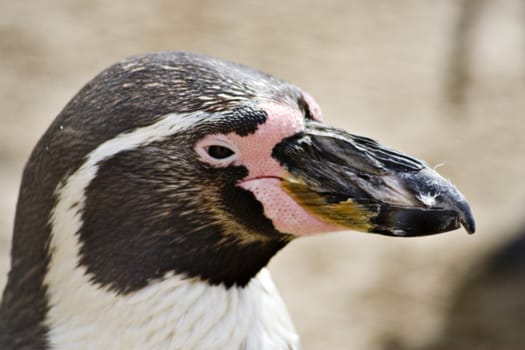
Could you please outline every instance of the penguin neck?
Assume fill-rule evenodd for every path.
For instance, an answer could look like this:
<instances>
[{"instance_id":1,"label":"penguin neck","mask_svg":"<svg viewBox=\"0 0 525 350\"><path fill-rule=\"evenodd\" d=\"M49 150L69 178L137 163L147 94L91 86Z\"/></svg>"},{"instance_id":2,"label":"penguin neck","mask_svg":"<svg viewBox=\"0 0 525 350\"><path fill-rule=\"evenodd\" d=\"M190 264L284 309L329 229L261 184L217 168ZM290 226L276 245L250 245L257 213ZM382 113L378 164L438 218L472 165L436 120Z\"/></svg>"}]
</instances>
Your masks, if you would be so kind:
<instances>
[{"instance_id":1,"label":"penguin neck","mask_svg":"<svg viewBox=\"0 0 525 350\"><path fill-rule=\"evenodd\" d=\"M119 295L90 284L86 275L79 270L64 278L64 284L47 286L51 305L46 320L49 327L48 337L52 348L77 348L88 343L94 348L168 348L173 349L206 348L252 349L269 348L276 349L297 347L298 339L285 308L267 270L263 270L244 287L213 286L201 280L184 278L178 275L170 274L140 290L124 295Z\"/></svg>"}]
</instances>

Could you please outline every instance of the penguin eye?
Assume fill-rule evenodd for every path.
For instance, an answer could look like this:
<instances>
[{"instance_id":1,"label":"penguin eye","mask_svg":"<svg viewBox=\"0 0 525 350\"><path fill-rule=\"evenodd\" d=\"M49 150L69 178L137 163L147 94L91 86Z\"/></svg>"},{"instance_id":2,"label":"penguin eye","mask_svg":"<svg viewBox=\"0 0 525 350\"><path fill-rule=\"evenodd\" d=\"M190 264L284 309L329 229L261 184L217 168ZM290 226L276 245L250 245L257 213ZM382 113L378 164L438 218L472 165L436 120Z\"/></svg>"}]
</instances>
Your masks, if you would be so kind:
<instances>
[{"instance_id":1,"label":"penguin eye","mask_svg":"<svg viewBox=\"0 0 525 350\"><path fill-rule=\"evenodd\" d=\"M212 135L207 135L197 142L194 149L199 157L199 160L212 166L222 168L227 167L239 160L240 153L235 143L228 139L227 135L219 134L214 134Z\"/></svg>"},{"instance_id":2,"label":"penguin eye","mask_svg":"<svg viewBox=\"0 0 525 350\"><path fill-rule=\"evenodd\" d=\"M219 145L211 145L207 147L206 151L210 157L215 158L213 159L221 160L229 157L234 154L234 151L226 147Z\"/></svg>"}]
</instances>

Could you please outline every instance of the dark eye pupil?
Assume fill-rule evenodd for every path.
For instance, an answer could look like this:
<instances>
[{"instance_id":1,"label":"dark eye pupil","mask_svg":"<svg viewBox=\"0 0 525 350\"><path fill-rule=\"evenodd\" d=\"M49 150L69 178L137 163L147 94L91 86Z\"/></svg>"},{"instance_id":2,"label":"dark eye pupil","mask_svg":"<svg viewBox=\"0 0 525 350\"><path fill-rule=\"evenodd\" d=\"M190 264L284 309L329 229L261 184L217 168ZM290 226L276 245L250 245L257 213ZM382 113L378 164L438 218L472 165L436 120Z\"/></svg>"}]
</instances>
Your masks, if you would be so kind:
<instances>
[{"instance_id":1,"label":"dark eye pupil","mask_svg":"<svg viewBox=\"0 0 525 350\"><path fill-rule=\"evenodd\" d=\"M219 159L224 159L232 155L234 152L230 149L226 147L215 145L213 145L208 147L207 152L212 158Z\"/></svg>"}]
</instances>

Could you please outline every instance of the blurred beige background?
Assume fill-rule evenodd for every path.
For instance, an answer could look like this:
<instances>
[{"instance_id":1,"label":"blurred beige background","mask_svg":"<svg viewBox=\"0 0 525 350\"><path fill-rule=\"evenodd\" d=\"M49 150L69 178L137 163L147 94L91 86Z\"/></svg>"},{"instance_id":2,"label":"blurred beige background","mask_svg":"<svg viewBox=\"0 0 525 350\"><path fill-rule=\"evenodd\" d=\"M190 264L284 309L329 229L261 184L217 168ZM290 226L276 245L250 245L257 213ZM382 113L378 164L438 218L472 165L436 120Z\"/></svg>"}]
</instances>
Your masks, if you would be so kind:
<instances>
[{"instance_id":1,"label":"blurred beige background","mask_svg":"<svg viewBox=\"0 0 525 350\"><path fill-rule=\"evenodd\" d=\"M247 64L294 83L309 91L323 108L326 121L426 160L431 166L443 164L438 171L455 183L471 202L478 224L478 233L471 237L461 230L433 237L398 239L348 232L297 240L271 260L270 267L302 338L304 349L439 349L451 326L451 315L468 283L479 272L488 257L517 236L525 223L525 5L522 0L480 1L473 0L317 1L262 1L160 0L135 3L122 0L104 1L31 0L19 1L0 0L0 289L4 286L15 204L23 165L36 141L67 101L92 77L107 66L124 57L150 51L174 49L199 52ZM475 334L456 332L457 344L448 349L479 349L499 337L510 339L500 332L520 333L524 323L483 332L484 341ZM469 315L482 321L504 322L509 315L497 311L502 298L515 297L519 306L525 290L508 288L508 294L480 298L488 313Z\"/></svg>"}]
</instances>

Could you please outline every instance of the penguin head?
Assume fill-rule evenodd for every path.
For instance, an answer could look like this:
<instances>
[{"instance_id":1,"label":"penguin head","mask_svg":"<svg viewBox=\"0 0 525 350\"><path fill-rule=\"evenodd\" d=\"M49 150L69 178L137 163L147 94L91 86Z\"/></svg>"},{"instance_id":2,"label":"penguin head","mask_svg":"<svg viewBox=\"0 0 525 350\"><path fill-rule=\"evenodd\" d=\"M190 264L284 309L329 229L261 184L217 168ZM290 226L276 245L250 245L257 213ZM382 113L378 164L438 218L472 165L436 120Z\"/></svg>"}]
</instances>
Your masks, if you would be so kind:
<instances>
[{"instance_id":1,"label":"penguin head","mask_svg":"<svg viewBox=\"0 0 525 350\"><path fill-rule=\"evenodd\" d=\"M84 267L92 282L123 294L134 291L171 272L217 284L244 286L290 240L301 235L350 229L396 236L415 236L449 231L463 224L468 231L474 231L474 224L468 204L457 189L420 161L383 146L374 141L323 124L319 107L309 95L297 87L265 74L240 65L189 53L165 52L128 59L110 67L86 85L62 111L38 144L26 168L20 202L27 202L27 207L44 206L47 213L45 226L51 232L68 232L75 240L77 264ZM22 209L17 217L19 230L31 231L23 217L29 215L28 209ZM47 200L42 204L34 204L36 192Z\"/></svg>"}]
</instances>

